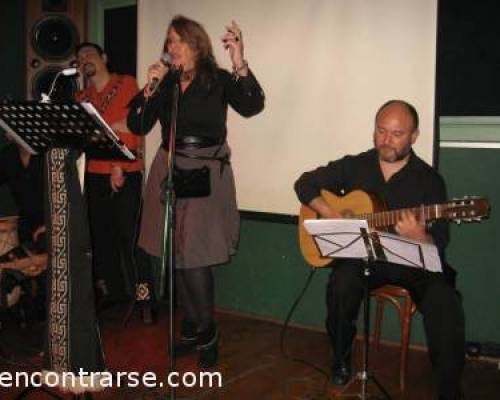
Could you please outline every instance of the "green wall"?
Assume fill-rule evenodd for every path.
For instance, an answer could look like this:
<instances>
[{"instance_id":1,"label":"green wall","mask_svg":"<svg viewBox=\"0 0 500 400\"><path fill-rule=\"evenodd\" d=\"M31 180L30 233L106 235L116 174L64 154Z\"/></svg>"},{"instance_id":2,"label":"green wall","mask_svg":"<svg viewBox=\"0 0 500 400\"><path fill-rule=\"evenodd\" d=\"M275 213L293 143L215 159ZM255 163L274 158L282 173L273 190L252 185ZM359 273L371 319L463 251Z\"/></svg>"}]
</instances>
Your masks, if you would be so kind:
<instances>
[{"instance_id":1,"label":"green wall","mask_svg":"<svg viewBox=\"0 0 500 400\"><path fill-rule=\"evenodd\" d=\"M456 149L447 148L441 149L440 158L441 170L447 182L450 195L454 196L473 195L480 195L488 198L492 207L490 218L479 224L470 224L459 226L454 225L452 231L452 240L449 247L448 255L450 262L459 272L457 284L463 295L464 306L466 315L466 335L469 340L488 341L500 343L500 314L499 310L500 292L500 226L498 204L500 204L500 186L495 176L500 170L500 149Z\"/></svg>"},{"instance_id":2,"label":"green wall","mask_svg":"<svg viewBox=\"0 0 500 400\"><path fill-rule=\"evenodd\" d=\"M88 0L88 40L104 46L104 14L107 9L111 9L136 5L138 0Z\"/></svg>"},{"instance_id":3,"label":"green wall","mask_svg":"<svg viewBox=\"0 0 500 400\"><path fill-rule=\"evenodd\" d=\"M310 269L303 260L298 249L296 225L242 220L240 247L238 253L229 265L216 268L217 296L217 304L221 307L233 309L244 313L267 316L283 321L290 307L302 289ZM304 300L300 305L293 320L298 323L310 325L321 325L325 310L323 291L325 282L328 275L328 269L318 269Z\"/></svg>"}]
</instances>

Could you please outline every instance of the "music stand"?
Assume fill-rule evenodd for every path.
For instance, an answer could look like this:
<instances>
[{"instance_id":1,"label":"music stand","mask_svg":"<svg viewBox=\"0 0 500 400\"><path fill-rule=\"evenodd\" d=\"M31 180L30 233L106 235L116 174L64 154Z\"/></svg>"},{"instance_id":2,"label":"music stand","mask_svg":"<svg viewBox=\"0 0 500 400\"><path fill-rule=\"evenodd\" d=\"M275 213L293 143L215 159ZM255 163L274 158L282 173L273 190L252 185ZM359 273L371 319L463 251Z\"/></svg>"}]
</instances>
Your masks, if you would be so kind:
<instances>
[{"instance_id":1,"label":"music stand","mask_svg":"<svg viewBox=\"0 0 500 400\"><path fill-rule=\"evenodd\" d=\"M23 148L31 154L35 155L45 152L51 147L68 147L80 149L86 153L89 158L120 159L134 160L135 156L131 152L123 143L99 114L92 104L88 102L79 103L75 102L51 103L45 103L33 101L9 101L0 104L0 126Z\"/></svg>"},{"instance_id":2,"label":"music stand","mask_svg":"<svg viewBox=\"0 0 500 400\"><path fill-rule=\"evenodd\" d=\"M370 330L370 309L369 304L370 300L368 282L374 264L378 261L389 262L434 271L441 271L441 264L436 246L411 240L387 233L370 232L367 220L343 219L333 219L329 220L304 220L304 227L312 236L322 256L330 258L349 258L360 259L364 260L363 274L364 278L363 299L363 317L363 362L362 369L342 392L341 397L356 397L363 400L370 399L380 399L380 397L368 394L368 384L371 380L387 400L391 400L391 396L368 369L369 338ZM357 380L361 381L361 392L353 394L343 394L348 387Z\"/></svg>"},{"instance_id":3,"label":"music stand","mask_svg":"<svg viewBox=\"0 0 500 400\"><path fill-rule=\"evenodd\" d=\"M70 148L84 151L89 158L118 159L125 159L134 160L135 156L128 149L99 114L91 103L63 102L56 103L29 101L8 101L0 104L0 125L14 141L31 154L36 155L47 151L52 148ZM57 399L62 398L42 387L27 386L16 398L21 399L25 398L33 391L39 389ZM89 392L81 395L74 394L72 398L92 398Z\"/></svg>"}]
</instances>

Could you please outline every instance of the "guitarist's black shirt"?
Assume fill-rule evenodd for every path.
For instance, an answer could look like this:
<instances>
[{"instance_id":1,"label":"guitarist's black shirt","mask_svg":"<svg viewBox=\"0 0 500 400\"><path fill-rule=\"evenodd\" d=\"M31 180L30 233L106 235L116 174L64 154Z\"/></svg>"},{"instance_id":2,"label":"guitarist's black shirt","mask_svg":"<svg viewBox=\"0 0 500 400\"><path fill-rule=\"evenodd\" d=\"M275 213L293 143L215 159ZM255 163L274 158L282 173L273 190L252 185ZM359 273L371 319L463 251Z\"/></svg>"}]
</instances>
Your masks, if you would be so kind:
<instances>
[{"instance_id":1,"label":"guitarist's black shirt","mask_svg":"<svg viewBox=\"0 0 500 400\"><path fill-rule=\"evenodd\" d=\"M377 196L384 204L388 210L414 207L445 202L447 198L446 187L443 179L438 172L421 159L412 151L408 163L386 182L380 167L376 148L354 156L349 155L309 172L302 174L295 184L295 190L300 201L304 204L309 204L312 200L320 195L320 190L325 189L339 195L343 195L355 190L361 190ZM428 225L428 231L432 236L444 262L444 250L449 240L449 233L448 222L443 219Z\"/></svg>"}]
</instances>

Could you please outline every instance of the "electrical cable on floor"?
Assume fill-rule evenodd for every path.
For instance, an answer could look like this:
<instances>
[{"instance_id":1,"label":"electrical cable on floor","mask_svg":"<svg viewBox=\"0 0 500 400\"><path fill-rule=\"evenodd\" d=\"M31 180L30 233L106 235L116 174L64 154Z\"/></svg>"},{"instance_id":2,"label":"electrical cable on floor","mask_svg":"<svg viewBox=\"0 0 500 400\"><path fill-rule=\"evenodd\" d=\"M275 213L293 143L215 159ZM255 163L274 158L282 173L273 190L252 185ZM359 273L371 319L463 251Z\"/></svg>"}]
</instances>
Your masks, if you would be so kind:
<instances>
[{"instance_id":1,"label":"electrical cable on floor","mask_svg":"<svg viewBox=\"0 0 500 400\"><path fill-rule=\"evenodd\" d=\"M281 330L280 337L280 351L285 359L303 364L309 367L318 372L325 377L323 388L319 395L322 395L326 393L329 380L329 374L320 367L311 362L303 359L297 358L292 357L287 354L284 343L285 339L285 335L290 321L292 316L300 302L304 296L309 286L316 271L317 270L312 268L306 280L306 282L302 290L294 302L290 310L287 315L284 323Z\"/></svg>"}]
</instances>

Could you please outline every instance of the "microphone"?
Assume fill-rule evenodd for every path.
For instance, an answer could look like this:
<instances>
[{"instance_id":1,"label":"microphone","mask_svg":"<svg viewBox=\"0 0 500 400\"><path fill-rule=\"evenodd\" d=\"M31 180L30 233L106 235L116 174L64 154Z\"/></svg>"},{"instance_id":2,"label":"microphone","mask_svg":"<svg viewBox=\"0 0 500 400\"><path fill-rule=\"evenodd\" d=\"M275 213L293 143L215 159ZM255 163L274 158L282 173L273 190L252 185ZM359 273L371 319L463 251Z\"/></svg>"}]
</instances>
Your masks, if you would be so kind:
<instances>
[{"instance_id":1,"label":"microphone","mask_svg":"<svg viewBox=\"0 0 500 400\"><path fill-rule=\"evenodd\" d=\"M172 58L170 54L166 52L164 52L161 57L160 61L164 66L169 67L171 66ZM161 81L157 78L153 78L149 86L149 89L152 95L155 92L160 82Z\"/></svg>"},{"instance_id":2,"label":"microphone","mask_svg":"<svg viewBox=\"0 0 500 400\"><path fill-rule=\"evenodd\" d=\"M65 76L72 76L78 74L78 72L77 68L71 67L73 68L66 68L60 71L61 74Z\"/></svg>"},{"instance_id":3,"label":"microphone","mask_svg":"<svg viewBox=\"0 0 500 400\"><path fill-rule=\"evenodd\" d=\"M172 62L172 58L170 54L166 52L164 52L161 57L160 60L164 65L170 67Z\"/></svg>"},{"instance_id":4,"label":"microphone","mask_svg":"<svg viewBox=\"0 0 500 400\"><path fill-rule=\"evenodd\" d=\"M78 74L79 73L77 69L78 68L71 67L70 68L66 68L61 70L57 72L54 78L51 83L48 94L42 93L41 94L41 102L44 103L50 103L51 101L51 95L52 95L55 88L55 86L56 82L61 75L69 77L69 76L73 76Z\"/></svg>"}]
</instances>

